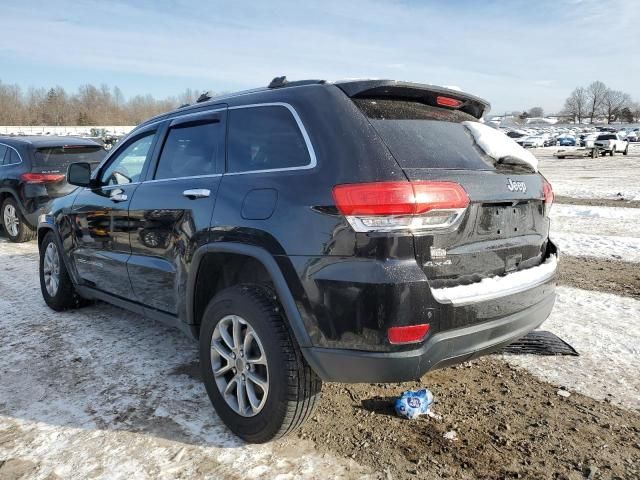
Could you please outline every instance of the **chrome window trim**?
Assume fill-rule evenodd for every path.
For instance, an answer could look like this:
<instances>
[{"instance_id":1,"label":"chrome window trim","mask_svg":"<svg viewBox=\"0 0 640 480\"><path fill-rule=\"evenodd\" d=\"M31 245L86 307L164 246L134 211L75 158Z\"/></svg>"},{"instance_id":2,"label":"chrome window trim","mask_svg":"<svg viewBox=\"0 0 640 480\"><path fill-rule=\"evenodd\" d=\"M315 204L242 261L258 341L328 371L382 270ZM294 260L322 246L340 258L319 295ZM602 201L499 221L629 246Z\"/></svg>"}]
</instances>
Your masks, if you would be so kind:
<instances>
[{"instance_id":1,"label":"chrome window trim","mask_svg":"<svg viewBox=\"0 0 640 480\"><path fill-rule=\"evenodd\" d=\"M248 108L252 108L272 106L276 106L285 107L292 115L298 126L299 130L302 135L305 142L310 159L310 163L306 165L291 167L267 169L243 171L241 172L228 172L223 175L239 175L263 173L279 172L288 171L307 170L315 168L317 165L317 158L314 149L307 131L301 119L293 106L284 102L268 102L266 103L251 104L228 107L228 110L234 110Z\"/></svg>"},{"instance_id":2,"label":"chrome window trim","mask_svg":"<svg viewBox=\"0 0 640 480\"><path fill-rule=\"evenodd\" d=\"M172 177L168 178L156 179L147 180L140 182L141 184L166 182L170 181L185 180L191 179L208 178L220 177L224 174L220 173L215 174L211 174L199 175L179 177Z\"/></svg>"},{"instance_id":3,"label":"chrome window trim","mask_svg":"<svg viewBox=\"0 0 640 480\"><path fill-rule=\"evenodd\" d=\"M23 161L22 157L16 148L10 145L0 141L0 145L2 145L13 150L18 156L19 160L21 161L9 164L0 165L0 167L6 167L10 166L19 165L23 163Z\"/></svg>"}]
</instances>

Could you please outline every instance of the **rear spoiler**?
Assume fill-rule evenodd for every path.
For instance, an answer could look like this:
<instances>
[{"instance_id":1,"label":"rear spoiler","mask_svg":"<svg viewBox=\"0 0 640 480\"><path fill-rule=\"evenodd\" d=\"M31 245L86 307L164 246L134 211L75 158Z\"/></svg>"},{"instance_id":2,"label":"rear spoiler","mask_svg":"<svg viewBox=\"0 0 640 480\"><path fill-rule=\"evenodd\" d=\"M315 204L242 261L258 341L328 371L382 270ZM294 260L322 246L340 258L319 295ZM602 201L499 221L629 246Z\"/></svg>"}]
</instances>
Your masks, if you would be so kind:
<instances>
[{"instance_id":1,"label":"rear spoiler","mask_svg":"<svg viewBox=\"0 0 640 480\"><path fill-rule=\"evenodd\" d=\"M442 96L460 101L462 105L453 108L469 114L479 119L486 112L490 111L490 103L478 97L456 90L438 86L390 80L355 80L334 82L349 98L384 98L400 100L416 101L438 107L437 97Z\"/></svg>"}]
</instances>

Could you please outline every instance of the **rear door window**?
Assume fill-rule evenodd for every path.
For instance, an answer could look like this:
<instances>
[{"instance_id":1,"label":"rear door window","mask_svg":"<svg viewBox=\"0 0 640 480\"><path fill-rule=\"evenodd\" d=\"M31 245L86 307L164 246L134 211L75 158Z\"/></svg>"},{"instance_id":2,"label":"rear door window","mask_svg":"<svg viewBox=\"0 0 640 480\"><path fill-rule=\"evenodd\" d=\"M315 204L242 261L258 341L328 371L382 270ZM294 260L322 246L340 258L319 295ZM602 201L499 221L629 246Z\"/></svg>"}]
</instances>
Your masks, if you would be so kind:
<instances>
[{"instance_id":1,"label":"rear door window","mask_svg":"<svg viewBox=\"0 0 640 480\"><path fill-rule=\"evenodd\" d=\"M210 120L205 122L181 124L170 128L165 141L156 171L154 179L163 179L207 175L221 173L224 162L224 152L219 140L222 135L223 124L218 120Z\"/></svg>"},{"instance_id":2,"label":"rear door window","mask_svg":"<svg viewBox=\"0 0 640 480\"><path fill-rule=\"evenodd\" d=\"M301 131L293 115L285 106L260 106L229 109L228 116L228 133L227 140L228 150L227 159L229 172L243 172L293 168L306 166L311 164L311 158Z\"/></svg>"},{"instance_id":3,"label":"rear door window","mask_svg":"<svg viewBox=\"0 0 640 480\"><path fill-rule=\"evenodd\" d=\"M494 162L477 146L471 133L461 123L465 121L478 121L475 117L460 111L434 107L417 102L382 99L354 99L354 102L367 117L402 168L437 168L475 170L494 170Z\"/></svg>"}]
</instances>

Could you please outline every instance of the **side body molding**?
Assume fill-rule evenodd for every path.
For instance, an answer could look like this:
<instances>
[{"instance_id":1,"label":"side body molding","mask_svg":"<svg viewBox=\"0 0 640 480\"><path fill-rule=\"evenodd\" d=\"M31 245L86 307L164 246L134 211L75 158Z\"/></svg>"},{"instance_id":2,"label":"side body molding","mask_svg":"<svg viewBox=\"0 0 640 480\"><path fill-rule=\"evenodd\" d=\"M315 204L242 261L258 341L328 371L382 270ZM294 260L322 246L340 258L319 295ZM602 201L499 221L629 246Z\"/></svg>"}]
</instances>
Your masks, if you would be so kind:
<instances>
[{"instance_id":1,"label":"side body molding","mask_svg":"<svg viewBox=\"0 0 640 480\"><path fill-rule=\"evenodd\" d=\"M187 289L187 323L191 325L195 324L194 313L195 290L200 262L207 253L224 253L245 255L252 257L261 262L271 277L280 302L284 309L291 328L301 349L311 346L311 340L305 328L304 323L292 294L281 270L273 256L266 250L261 247L231 242L216 242L199 247L194 254L192 261L193 266L188 280Z\"/></svg>"}]
</instances>

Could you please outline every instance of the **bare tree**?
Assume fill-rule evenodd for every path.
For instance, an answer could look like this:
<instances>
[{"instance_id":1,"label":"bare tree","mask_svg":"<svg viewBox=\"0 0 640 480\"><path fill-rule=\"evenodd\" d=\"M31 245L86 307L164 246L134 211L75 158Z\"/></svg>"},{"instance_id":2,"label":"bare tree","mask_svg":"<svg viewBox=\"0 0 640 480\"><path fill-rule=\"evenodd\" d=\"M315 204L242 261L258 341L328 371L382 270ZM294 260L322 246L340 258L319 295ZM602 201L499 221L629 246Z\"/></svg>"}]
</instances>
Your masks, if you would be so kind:
<instances>
[{"instance_id":1,"label":"bare tree","mask_svg":"<svg viewBox=\"0 0 640 480\"><path fill-rule=\"evenodd\" d=\"M630 108L631 113L633 117L633 121L636 122L640 122L640 103L636 102L635 104L634 102Z\"/></svg>"},{"instance_id":2,"label":"bare tree","mask_svg":"<svg viewBox=\"0 0 640 480\"><path fill-rule=\"evenodd\" d=\"M529 109L528 113L529 117L538 118L540 118L544 116L544 111L542 107L534 107L530 109Z\"/></svg>"},{"instance_id":3,"label":"bare tree","mask_svg":"<svg viewBox=\"0 0 640 480\"><path fill-rule=\"evenodd\" d=\"M564 114L570 116L579 123L586 117L588 100L586 90L582 87L577 87L566 100L563 111Z\"/></svg>"},{"instance_id":4,"label":"bare tree","mask_svg":"<svg viewBox=\"0 0 640 480\"><path fill-rule=\"evenodd\" d=\"M612 121L616 121L623 108L631 104L631 98L629 94L617 90L607 89L602 101L602 110L607 119L607 123L611 123Z\"/></svg>"},{"instance_id":5,"label":"bare tree","mask_svg":"<svg viewBox=\"0 0 640 480\"><path fill-rule=\"evenodd\" d=\"M600 113L603 105L603 101L605 96L608 89L604 83L600 81L594 81L588 86L586 91L588 102L590 123L594 123L594 118Z\"/></svg>"}]
</instances>

